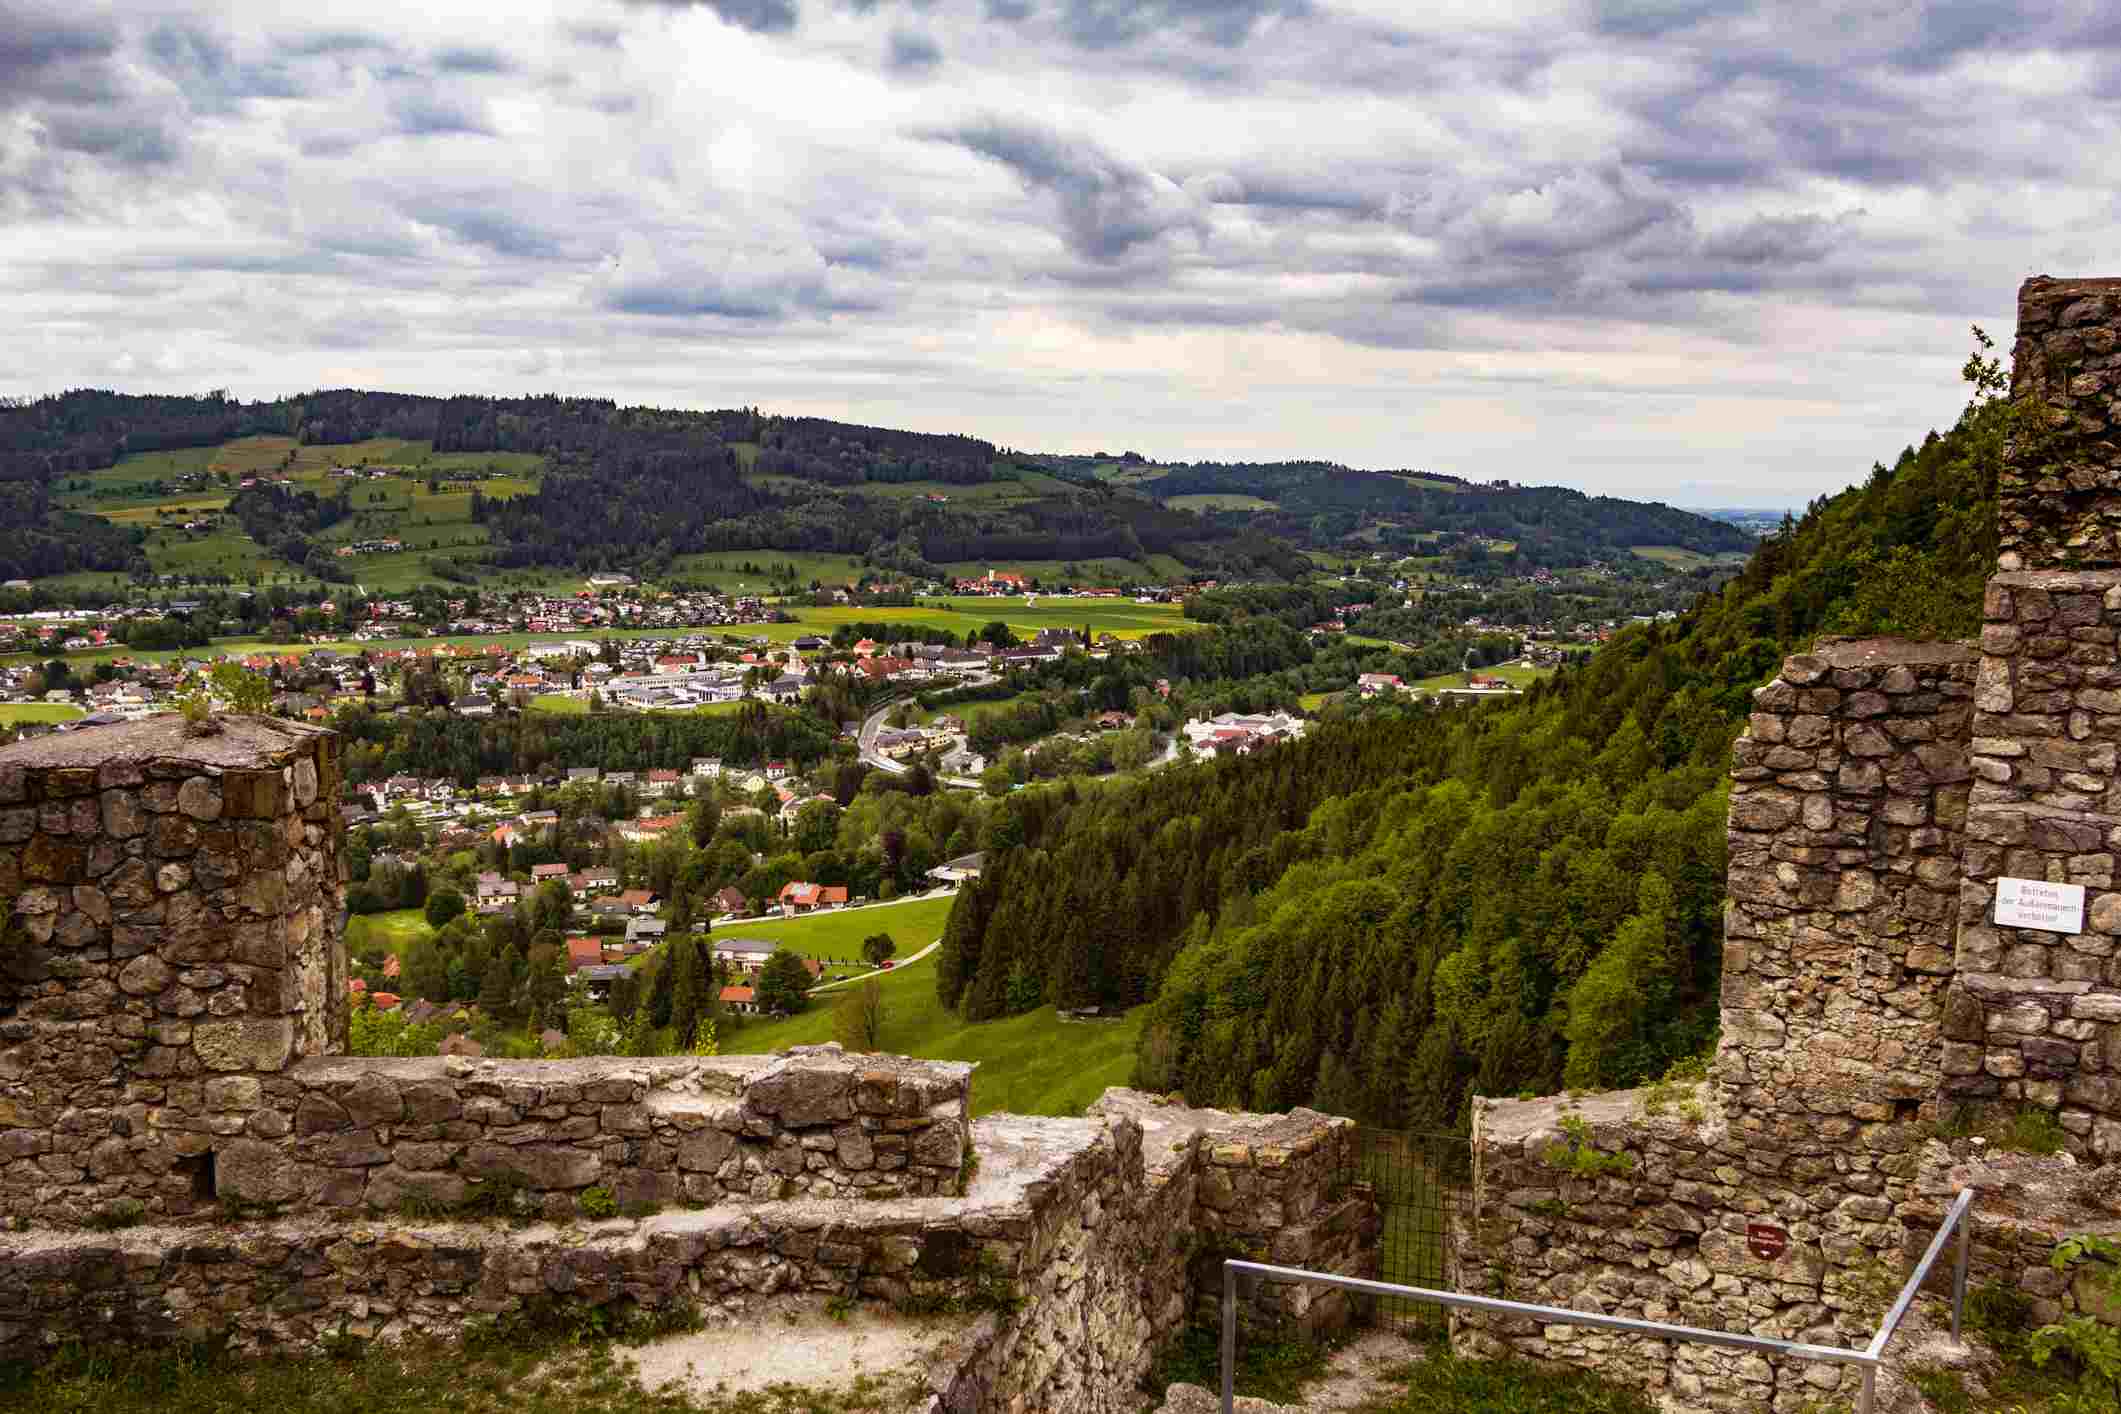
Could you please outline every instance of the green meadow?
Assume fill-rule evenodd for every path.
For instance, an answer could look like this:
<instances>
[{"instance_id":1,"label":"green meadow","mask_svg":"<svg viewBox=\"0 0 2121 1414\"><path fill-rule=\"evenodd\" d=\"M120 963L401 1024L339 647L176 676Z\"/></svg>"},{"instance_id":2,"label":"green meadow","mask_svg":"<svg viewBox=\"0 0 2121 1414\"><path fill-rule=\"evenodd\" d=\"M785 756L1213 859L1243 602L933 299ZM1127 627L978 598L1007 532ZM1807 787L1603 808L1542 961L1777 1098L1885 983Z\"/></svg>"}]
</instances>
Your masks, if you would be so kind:
<instances>
[{"instance_id":1,"label":"green meadow","mask_svg":"<svg viewBox=\"0 0 2121 1414\"><path fill-rule=\"evenodd\" d=\"M935 954L877 979L884 998L881 1050L928 1059L977 1062L972 1091L974 1115L1000 1110L1033 1115L1078 1115L1109 1087L1127 1085L1132 1073L1136 1042L1146 1010L1139 1008L1119 1022L1063 1022L1052 1007L985 1023L967 1023L940 1004L935 991ZM763 1052L836 1039L832 1011L839 999L837 993L814 994L805 1012L783 1020L724 1024L720 1039L724 1054Z\"/></svg>"}]
</instances>

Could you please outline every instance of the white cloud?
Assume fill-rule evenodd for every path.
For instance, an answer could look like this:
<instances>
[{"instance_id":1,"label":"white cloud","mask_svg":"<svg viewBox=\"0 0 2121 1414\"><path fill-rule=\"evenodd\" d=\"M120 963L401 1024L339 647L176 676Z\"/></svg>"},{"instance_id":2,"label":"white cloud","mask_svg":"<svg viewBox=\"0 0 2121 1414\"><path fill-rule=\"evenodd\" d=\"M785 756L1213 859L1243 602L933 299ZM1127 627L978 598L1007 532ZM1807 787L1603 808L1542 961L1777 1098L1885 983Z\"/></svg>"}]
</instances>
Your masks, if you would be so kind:
<instances>
[{"instance_id":1,"label":"white cloud","mask_svg":"<svg viewBox=\"0 0 2121 1414\"><path fill-rule=\"evenodd\" d=\"M1126 445L1170 457L1320 456L1702 501L1800 501L1844 483L1954 412L1968 322L2004 329L2022 276L2083 271L2121 247L2121 217L2096 154L2121 149L2121 33L2100 4L1767 5L1746 0L1401 3L1395 0L533 0L500 12L463 0L379 9L376 0L317 0L295 12L249 0L148 0L118 8L0 0L0 393L230 385L248 397L351 382L434 391L558 391L697 405L751 404L1057 449Z\"/></svg>"}]
</instances>

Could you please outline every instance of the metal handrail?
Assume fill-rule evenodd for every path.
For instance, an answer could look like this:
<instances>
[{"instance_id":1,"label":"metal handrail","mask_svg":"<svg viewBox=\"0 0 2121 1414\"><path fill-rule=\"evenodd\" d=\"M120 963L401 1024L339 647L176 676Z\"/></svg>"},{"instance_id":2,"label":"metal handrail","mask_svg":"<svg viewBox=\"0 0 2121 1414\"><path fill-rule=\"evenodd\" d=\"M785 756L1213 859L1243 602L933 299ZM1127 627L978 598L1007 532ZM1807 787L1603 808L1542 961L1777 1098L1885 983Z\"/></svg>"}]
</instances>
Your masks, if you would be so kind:
<instances>
[{"instance_id":1,"label":"metal handrail","mask_svg":"<svg viewBox=\"0 0 2121 1414\"><path fill-rule=\"evenodd\" d=\"M1975 1194L1966 1188L1955 1197L1937 1233L1867 1347L1860 1350L1593 1313L1496 1298L1442 1291L1226 1258L1223 1267L1220 1380L1221 1414L1233 1414L1237 1323L1237 1284L1240 1274L1272 1280L1322 1285L1370 1295L1426 1300L1447 1307L1535 1319L1545 1323L1586 1326L1650 1338L1691 1342L1861 1367L1863 1384L1857 1414L1872 1414L1875 1403L1875 1379L1884 1348L1894 1334L1947 1240L1956 1232L1959 1240L1954 1272L1951 1325L1953 1343L1959 1343L1969 1265L1971 1225L1963 1222Z\"/></svg>"}]
</instances>

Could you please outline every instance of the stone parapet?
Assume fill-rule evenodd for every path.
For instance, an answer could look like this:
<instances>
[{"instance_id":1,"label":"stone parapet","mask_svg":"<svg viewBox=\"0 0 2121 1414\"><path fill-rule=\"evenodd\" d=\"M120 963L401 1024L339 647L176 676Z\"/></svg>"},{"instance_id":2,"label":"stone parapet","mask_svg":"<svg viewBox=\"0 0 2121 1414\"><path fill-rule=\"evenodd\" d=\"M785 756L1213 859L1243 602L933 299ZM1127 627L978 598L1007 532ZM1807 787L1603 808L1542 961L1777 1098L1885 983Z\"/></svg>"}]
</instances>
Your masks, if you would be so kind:
<instances>
[{"instance_id":1,"label":"stone parapet","mask_svg":"<svg viewBox=\"0 0 2121 1414\"><path fill-rule=\"evenodd\" d=\"M217 734L193 737L174 714L0 747L0 896L10 899L0 977L0 1215L40 1222L79 1220L113 1202L138 1203L147 1214L178 1216L213 1202L212 1149L238 1135L270 1140L286 1133L270 1115L205 1102L279 1074L298 1059L344 1049L346 1028L338 762L333 734L264 718L226 718ZM166 1085L184 1086L203 1097L193 1113L176 1116L159 1099Z\"/></svg>"},{"instance_id":2,"label":"stone parapet","mask_svg":"<svg viewBox=\"0 0 2121 1414\"><path fill-rule=\"evenodd\" d=\"M2020 288L2011 393L2029 412L2000 479L1998 527L2004 571L2121 565L2121 279L2054 279L2042 276L2026 281Z\"/></svg>"},{"instance_id":3,"label":"stone parapet","mask_svg":"<svg viewBox=\"0 0 2121 1414\"><path fill-rule=\"evenodd\" d=\"M1934 1096L1940 1073L1939 1014L1953 956L1954 909L1970 776L1966 747L1977 659L1970 647L1889 640L1823 641L1814 652L1789 658L1778 677L1756 692L1749 727L1734 749L1719 1072L1733 1113L1843 1115L1862 1122L1888 1120Z\"/></svg>"},{"instance_id":4,"label":"stone parapet","mask_svg":"<svg viewBox=\"0 0 2121 1414\"><path fill-rule=\"evenodd\" d=\"M224 1228L161 1222L101 1235L48 1229L0 1233L0 1359L27 1356L71 1340L133 1344L222 1338L249 1352L322 1348L336 1338L456 1337L473 1321L564 1301L569 1306L710 1309L722 1320L758 1319L769 1301L866 1299L925 1316L950 1311L971 1322L928 1376L927 1414L1016 1414L1031 1409L1133 1414L1153 1356L1195 1311L1188 1287L1201 1246L1190 1229L1204 1191L1228 1230L1271 1232L1308 1264L1364 1270L1343 1234L1375 1229L1375 1210L1358 1184L1327 1181L1350 1122L1316 1115L1259 1116L1183 1110L1131 1092L1111 1091L1087 1119L990 1115L970 1127L979 1162L961 1194L857 1200L819 1193L593 1222L418 1221L395 1213L349 1224L318 1211ZM503 1098L479 1087L538 1085L541 1102L563 1086L615 1085L553 1062L438 1079L413 1062L301 1067L291 1079L375 1128L406 1121L449 1081L461 1103ZM787 1063L749 1057L625 1064L644 1108L657 1092L711 1094L756 1108ZM1241 1168L1252 1177L1225 1183L1211 1174ZM813 1067L836 1056L790 1057Z\"/></svg>"},{"instance_id":5,"label":"stone parapet","mask_svg":"<svg viewBox=\"0 0 2121 1414\"><path fill-rule=\"evenodd\" d=\"M931 1197L959 1192L967 1165L971 1065L844 1054L832 1046L797 1048L786 1055L654 1060L471 1061L462 1058L309 1060L239 1095L165 1087L163 1100L221 1112L237 1101L283 1117L289 1131L277 1140L241 1140L216 1152L225 1194L243 1202L375 1211L456 1207L485 1191L516 1190L530 1207L556 1219L572 1216L585 1189L600 1187L619 1205L707 1204L748 1200Z\"/></svg>"}]
</instances>

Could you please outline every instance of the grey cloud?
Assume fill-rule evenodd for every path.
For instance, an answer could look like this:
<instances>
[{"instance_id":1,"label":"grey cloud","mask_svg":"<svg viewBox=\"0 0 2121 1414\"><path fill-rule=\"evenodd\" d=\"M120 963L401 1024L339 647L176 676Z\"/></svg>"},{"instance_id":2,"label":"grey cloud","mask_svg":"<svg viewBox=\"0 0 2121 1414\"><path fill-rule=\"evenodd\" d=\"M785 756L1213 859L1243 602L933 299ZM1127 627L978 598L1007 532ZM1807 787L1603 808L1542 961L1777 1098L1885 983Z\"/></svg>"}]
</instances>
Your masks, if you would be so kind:
<instances>
[{"instance_id":1,"label":"grey cloud","mask_svg":"<svg viewBox=\"0 0 2121 1414\"><path fill-rule=\"evenodd\" d=\"M800 18L796 0L628 0L632 4L674 9L707 8L727 23L758 33L781 34L794 30Z\"/></svg>"},{"instance_id":2,"label":"grey cloud","mask_svg":"<svg viewBox=\"0 0 2121 1414\"><path fill-rule=\"evenodd\" d=\"M916 31L894 30L890 36L887 51L887 65L894 73L921 74L933 69L942 62L942 51L935 41L927 35Z\"/></svg>"},{"instance_id":3,"label":"grey cloud","mask_svg":"<svg viewBox=\"0 0 2121 1414\"><path fill-rule=\"evenodd\" d=\"M1230 47L1244 43L1263 19L1276 15L1298 17L1312 13L1310 0L1065 0L1060 13L1064 30L1081 47L1103 50L1130 45L1146 37L1163 32L1182 32L1219 46Z\"/></svg>"},{"instance_id":4,"label":"grey cloud","mask_svg":"<svg viewBox=\"0 0 2121 1414\"><path fill-rule=\"evenodd\" d=\"M44 125L50 142L59 149L130 167L159 166L175 161L179 147L172 135L155 124L142 122L135 115L69 111L45 114Z\"/></svg>"},{"instance_id":5,"label":"grey cloud","mask_svg":"<svg viewBox=\"0 0 2121 1414\"><path fill-rule=\"evenodd\" d=\"M457 99L430 94L418 94L400 99L392 105L392 114L397 130L409 136L472 135L491 137L495 135L493 127L476 105Z\"/></svg>"},{"instance_id":6,"label":"grey cloud","mask_svg":"<svg viewBox=\"0 0 2121 1414\"><path fill-rule=\"evenodd\" d=\"M510 213L510 196L503 192L483 192L452 199L436 198L418 199L405 203L403 209L421 223L445 232L460 242L487 249L501 255L528 260L549 260L566 254L566 238L546 227Z\"/></svg>"},{"instance_id":7,"label":"grey cloud","mask_svg":"<svg viewBox=\"0 0 2121 1414\"><path fill-rule=\"evenodd\" d=\"M385 52L394 48L389 41L381 37L354 30L324 30L305 34L284 43L284 52L297 58L334 57L371 51Z\"/></svg>"},{"instance_id":8,"label":"grey cloud","mask_svg":"<svg viewBox=\"0 0 2121 1414\"><path fill-rule=\"evenodd\" d=\"M436 68L445 73L480 75L497 75L515 73L519 67L515 61L497 50L484 47L452 47L438 51L435 57Z\"/></svg>"},{"instance_id":9,"label":"grey cloud","mask_svg":"<svg viewBox=\"0 0 2121 1414\"><path fill-rule=\"evenodd\" d=\"M1081 258L1110 264L1169 234L1203 229L1198 202L1174 182L1142 165L1119 159L1087 139L1072 138L1028 124L996 118L951 131L929 133L930 137L954 143L1012 170L1031 188L1048 194L1056 204L1066 245Z\"/></svg>"},{"instance_id":10,"label":"grey cloud","mask_svg":"<svg viewBox=\"0 0 2121 1414\"><path fill-rule=\"evenodd\" d=\"M1029 0L986 0L985 11L988 18L1011 23L1019 22L1029 17L1033 12L1034 7Z\"/></svg>"},{"instance_id":11,"label":"grey cloud","mask_svg":"<svg viewBox=\"0 0 2121 1414\"><path fill-rule=\"evenodd\" d=\"M607 49L617 49L621 44L622 32L617 26L588 24L568 26L566 32L569 38L584 46Z\"/></svg>"}]
</instances>

